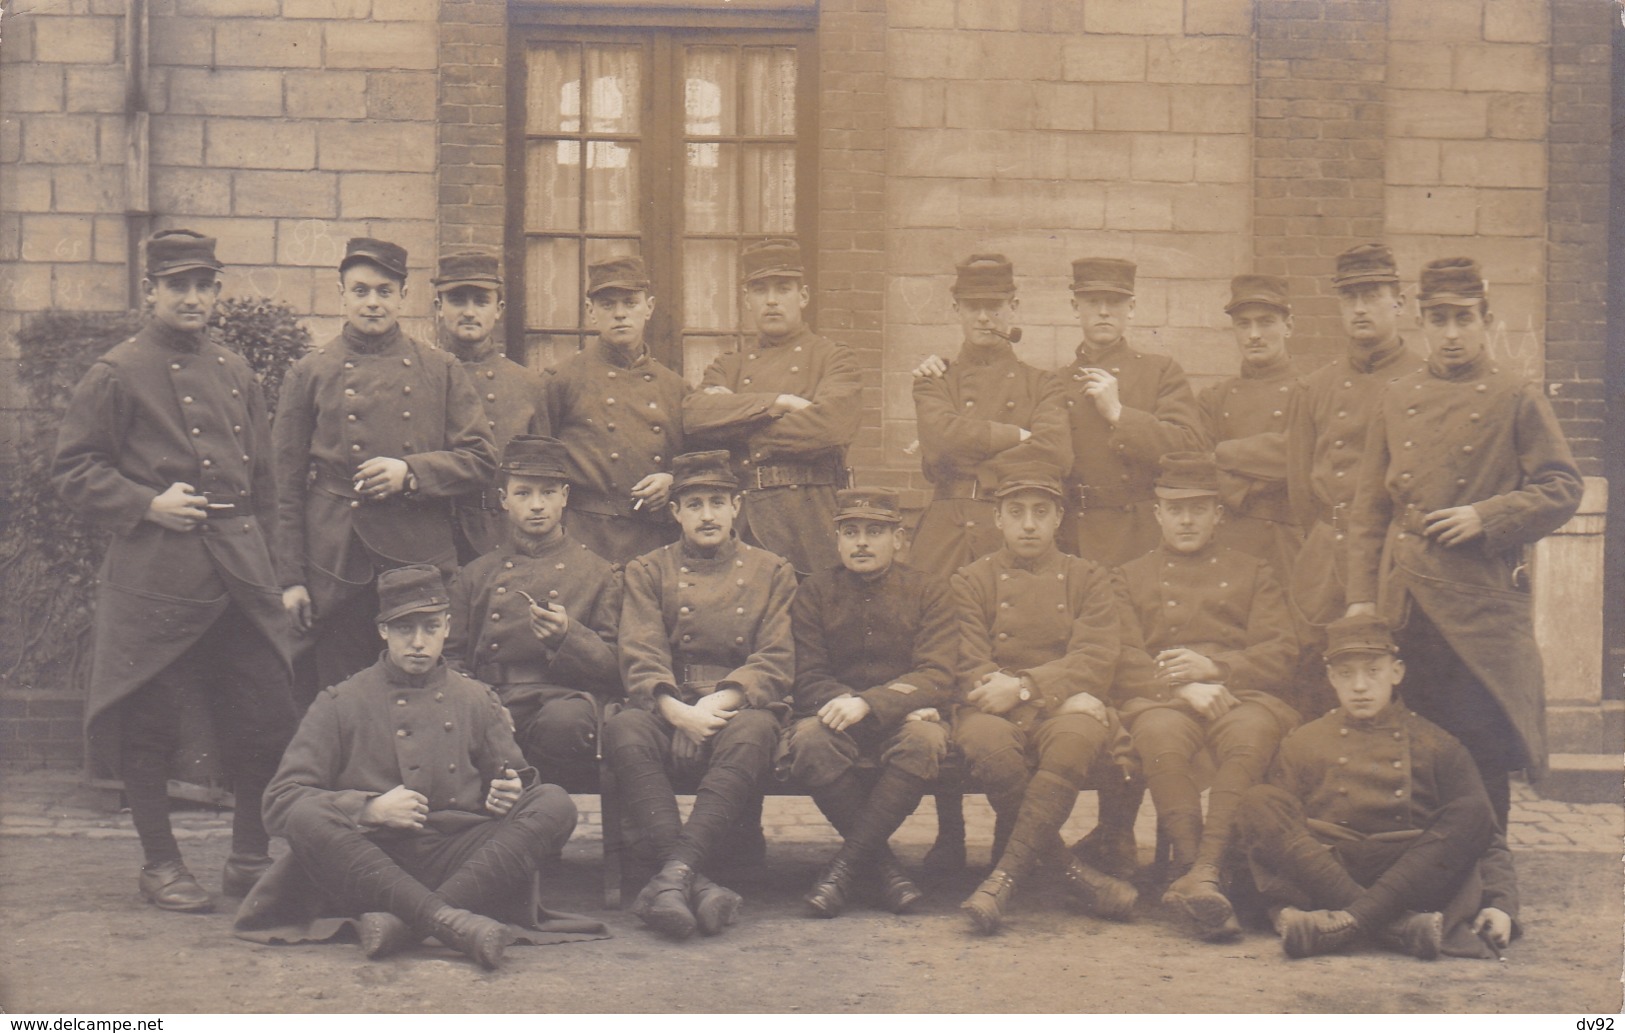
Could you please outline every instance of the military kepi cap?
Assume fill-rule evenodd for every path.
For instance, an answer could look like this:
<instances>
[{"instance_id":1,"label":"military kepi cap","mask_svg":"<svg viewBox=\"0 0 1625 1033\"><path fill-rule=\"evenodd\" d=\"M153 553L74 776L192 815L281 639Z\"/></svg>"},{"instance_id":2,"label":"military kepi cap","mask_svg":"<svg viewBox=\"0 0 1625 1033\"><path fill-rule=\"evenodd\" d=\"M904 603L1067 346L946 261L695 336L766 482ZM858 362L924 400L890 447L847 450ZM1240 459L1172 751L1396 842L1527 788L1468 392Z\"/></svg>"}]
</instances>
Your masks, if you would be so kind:
<instances>
[{"instance_id":1,"label":"military kepi cap","mask_svg":"<svg viewBox=\"0 0 1625 1033\"><path fill-rule=\"evenodd\" d=\"M741 273L741 282L747 284L759 279L778 276L789 277L805 277L801 250L796 240L788 238L772 238L751 243L743 248L740 255Z\"/></svg>"},{"instance_id":2,"label":"military kepi cap","mask_svg":"<svg viewBox=\"0 0 1625 1033\"><path fill-rule=\"evenodd\" d=\"M614 289L650 291L651 287L643 259L635 255L621 255L593 262L588 267L589 281L586 293L589 298L603 290Z\"/></svg>"},{"instance_id":3,"label":"military kepi cap","mask_svg":"<svg viewBox=\"0 0 1625 1033\"><path fill-rule=\"evenodd\" d=\"M738 489L739 483L731 468L730 455L725 449L679 454L673 461L672 471L674 478L671 493L675 495L690 488L701 487L724 488L734 492Z\"/></svg>"},{"instance_id":4,"label":"military kepi cap","mask_svg":"<svg viewBox=\"0 0 1625 1033\"><path fill-rule=\"evenodd\" d=\"M1004 300L1013 297L1016 292L1012 263L1002 254L972 254L964 263L956 267L956 279L952 288L952 294L955 299L967 300L972 299Z\"/></svg>"},{"instance_id":5,"label":"military kepi cap","mask_svg":"<svg viewBox=\"0 0 1625 1033\"><path fill-rule=\"evenodd\" d=\"M835 519L837 523L848 520L864 520L900 524L902 519L898 493L887 488L849 488L838 491L836 496L837 508Z\"/></svg>"},{"instance_id":6,"label":"military kepi cap","mask_svg":"<svg viewBox=\"0 0 1625 1033\"><path fill-rule=\"evenodd\" d=\"M1291 309L1286 279L1282 277L1260 274L1243 274L1231 278L1231 299L1224 309L1228 315L1237 309L1247 304L1262 304L1276 308L1290 315Z\"/></svg>"},{"instance_id":7,"label":"military kepi cap","mask_svg":"<svg viewBox=\"0 0 1625 1033\"><path fill-rule=\"evenodd\" d=\"M440 257L437 274L430 282L440 292L456 286L469 285L501 288L502 282L497 255L483 251L465 250L445 254Z\"/></svg>"},{"instance_id":8,"label":"military kepi cap","mask_svg":"<svg viewBox=\"0 0 1625 1033\"><path fill-rule=\"evenodd\" d=\"M1423 308L1443 305L1474 306L1486 300L1486 287L1479 264L1471 258L1460 257L1435 260L1427 264L1420 273L1419 281L1418 304Z\"/></svg>"},{"instance_id":9,"label":"military kepi cap","mask_svg":"<svg viewBox=\"0 0 1625 1033\"><path fill-rule=\"evenodd\" d=\"M431 565L415 564L384 571L378 577L377 589L380 605L377 623L386 623L411 613L444 611L450 608L450 600L439 570Z\"/></svg>"},{"instance_id":10,"label":"military kepi cap","mask_svg":"<svg viewBox=\"0 0 1625 1033\"><path fill-rule=\"evenodd\" d=\"M367 261L404 280L407 276L408 256L406 249L394 243L373 238L357 237L348 239L345 255L339 266L340 275L351 265L359 261Z\"/></svg>"},{"instance_id":11,"label":"military kepi cap","mask_svg":"<svg viewBox=\"0 0 1625 1033\"><path fill-rule=\"evenodd\" d=\"M1088 292L1107 292L1133 296L1135 291L1136 263L1122 259L1092 257L1075 259L1072 263L1073 279L1070 289L1073 294Z\"/></svg>"},{"instance_id":12,"label":"military kepi cap","mask_svg":"<svg viewBox=\"0 0 1625 1033\"><path fill-rule=\"evenodd\" d=\"M537 435L521 434L514 437L504 446L498 468L501 474L569 480L569 467L567 453L563 442L553 437Z\"/></svg>"},{"instance_id":13,"label":"military kepi cap","mask_svg":"<svg viewBox=\"0 0 1625 1033\"><path fill-rule=\"evenodd\" d=\"M1387 623L1377 615L1344 617L1334 621L1326 628L1327 642L1323 659L1329 663L1339 656L1349 653L1376 653L1395 655L1398 651Z\"/></svg>"},{"instance_id":14,"label":"military kepi cap","mask_svg":"<svg viewBox=\"0 0 1625 1033\"><path fill-rule=\"evenodd\" d=\"M1013 465L1005 471L994 493L995 498L1001 499L1023 491L1039 491L1053 496L1058 500L1065 499L1060 479L1053 467L1039 463L1023 463Z\"/></svg>"},{"instance_id":15,"label":"military kepi cap","mask_svg":"<svg viewBox=\"0 0 1625 1033\"><path fill-rule=\"evenodd\" d=\"M152 234L145 243L146 274L150 279L195 269L208 269L218 272L224 268L214 255L215 239L190 230L174 229Z\"/></svg>"},{"instance_id":16,"label":"military kepi cap","mask_svg":"<svg viewBox=\"0 0 1625 1033\"><path fill-rule=\"evenodd\" d=\"M1155 482L1154 491L1157 497L1167 499L1193 498L1219 495L1218 469L1213 454L1191 451L1166 453L1159 461L1159 474Z\"/></svg>"},{"instance_id":17,"label":"military kepi cap","mask_svg":"<svg viewBox=\"0 0 1625 1033\"><path fill-rule=\"evenodd\" d=\"M1396 263L1391 249L1382 243L1366 243L1350 248L1336 257L1336 269L1332 282L1334 289L1367 284L1397 284L1399 280Z\"/></svg>"}]
</instances>

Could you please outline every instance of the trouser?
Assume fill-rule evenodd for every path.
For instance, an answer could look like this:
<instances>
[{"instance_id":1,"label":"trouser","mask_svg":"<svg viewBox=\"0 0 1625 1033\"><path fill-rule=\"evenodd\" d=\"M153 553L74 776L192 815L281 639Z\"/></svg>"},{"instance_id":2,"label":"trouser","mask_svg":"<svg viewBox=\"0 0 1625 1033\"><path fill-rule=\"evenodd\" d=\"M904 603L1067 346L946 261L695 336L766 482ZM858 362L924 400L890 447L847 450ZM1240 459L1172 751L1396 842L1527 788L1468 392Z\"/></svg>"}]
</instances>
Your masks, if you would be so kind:
<instances>
[{"instance_id":1,"label":"trouser","mask_svg":"<svg viewBox=\"0 0 1625 1033\"><path fill-rule=\"evenodd\" d=\"M835 543L834 520L836 509L835 489L831 484L799 487L789 486L746 490L743 507L735 526L741 540L779 555L791 563L799 578L838 565L840 561Z\"/></svg>"},{"instance_id":2,"label":"trouser","mask_svg":"<svg viewBox=\"0 0 1625 1033\"><path fill-rule=\"evenodd\" d=\"M350 818L326 796L312 796L298 802L288 811L286 835L291 851L309 876L332 900L350 913L391 912L420 932L428 929L434 913L446 905L525 925L534 920L530 897L533 873L544 859L558 854L573 832L578 817L572 800L556 785L538 784L525 789L508 814L437 830L433 813L425 830L358 829Z\"/></svg>"},{"instance_id":3,"label":"trouser","mask_svg":"<svg viewBox=\"0 0 1625 1033\"><path fill-rule=\"evenodd\" d=\"M781 727L771 711L742 709L705 743L696 756L686 756L673 750L674 729L654 711L626 708L609 719L604 725L604 747L616 779L626 813L662 863L678 861L703 871L727 832L749 805L770 765ZM700 777L692 809L686 824L680 820L671 774L684 778Z\"/></svg>"},{"instance_id":4,"label":"trouser","mask_svg":"<svg viewBox=\"0 0 1625 1033\"><path fill-rule=\"evenodd\" d=\"M1313 834L1302 800L1273 785L1258 785L1247 791L1235 815L1235 842L1259 895L1266 903L1310 909L1347 910L1363 929L1376 930L1406 910L1437 911L1448 905L1462 880L1475 869L1492 832L1488 827L1464 831L1460 842L1443 842L1429 830L1406 839L1349 836L1330 844ZM1407 877L1378 893L1367 889L1397 863L1418 861L1403 865Z\"/></svg>"},{"instance_id":5,"label":"trouser","mask_svg":"<svg viewBox=\"0 0 1625 1033\"><path fill-rule=\"evenodd\" d=\"M1077 555L1109 568L1122 565L1157 547L1161 540L1161 533L1153 512L1154 500L1146 499L1127 504L1086 508L1076 513L1068 505L1057 543L1075 545Z\"/></svg>"},{"instance_id":6,"label":"trouser","mask_svg":"<svg viewBox=\"0 0 1625 1033\"><path fill-rule=\"evenodd\" d=\"M566 511L565 522L571 537L610 563L624 565L639 556L677 540L678 528L673 521L595 513L571 508Z\"/></svg>"},{"instance_id":7,"label":"trouser","mask_svg":"<svg viewBox=\"0 0 1625 1033\"><path fill-rule=\"evenodd\" d=\"M314 655L318 682L316 693L340 683L376 662L384 646L377 628L378 600L375 581L355 588L328 606L328 612L316 614Z\"/></svg>"},{"instance_id":8,"label":"trouser","mask_svg":"<svg viewBox=\"0 0 1625 1033\"><path fill-rule=\"evenodd\" d=\"M496 687L515 724L514 737L528 762L536 768L542 782L579 785L591 780L596 768L598 753L599 703L589 695L573 690L549 687L503 685Z\"/></svg>"},{"instance_id":9,"label":"trouser","mask_svg":"<svg viewBox=\"0 0 1625 1033\"><path fill-rule=\"evenodd\" d=\"M181 708L190 688L207 705L235 795L231 849L238 854L265 855L268 843L261 816L261 797L297 724L284 658L251 618L233 601L187 651L120 703L120 773L133 820L148 865L180 858L170 825L167 783L179 733Z\"/></svg>"},{"instance_id":10,"label":"trouser","mask_svg":"<svg viewBox=\"0 0 1625 1033\"><path fill-rule=\"evenodd\" d=\"M935 780L947 752L948 732L940 722L904 721L891 730L881 729L876 721L864 721L843 731L833 731L817 717L806 717L793 722L785 736L783 770L790 778L815 790L834 782L843 775L856 769L865 758L877 759L881 767L895 767L927 782Z\"/></svg>"},{"instance_id":11,"label":"trouser","mask_svg":"<svg viewBox=\"0 0 1625 1033\"><path fill-rule=\"evenodd\" d=\"M1421 606L1413 603L1406 626L1396 636L1407 671L1400 689L1405 704L1414 712L1446 730L1465 747L1477 767L1502 831L1506 830L1510 806L1509 771L1521 765L1517 745L1519 739L1500 703L1457 654Z\"/></svg>"},{"instance_id":12,"label":"trouser","mask_svg":"<svg viewBox=\"0 0 1625 1033\"><path fill-rule=\"evenodd\" d=\"M1129 718L1129 731L1145 769L1148 788L1161 825L1172 841L1174 865L1185 867L1197 862L1219 864L1229 835L1231 819L1243 793L1262 779L1284 733L1280 720L1265 705L1244 701L1213 721L1172 706L1146 709ZM1192 762L1204 749L1211 749L1217 763L1210 788L1207 821L1202 821L1200 791L1195 779Z\"/></svg>"}]
</instances>

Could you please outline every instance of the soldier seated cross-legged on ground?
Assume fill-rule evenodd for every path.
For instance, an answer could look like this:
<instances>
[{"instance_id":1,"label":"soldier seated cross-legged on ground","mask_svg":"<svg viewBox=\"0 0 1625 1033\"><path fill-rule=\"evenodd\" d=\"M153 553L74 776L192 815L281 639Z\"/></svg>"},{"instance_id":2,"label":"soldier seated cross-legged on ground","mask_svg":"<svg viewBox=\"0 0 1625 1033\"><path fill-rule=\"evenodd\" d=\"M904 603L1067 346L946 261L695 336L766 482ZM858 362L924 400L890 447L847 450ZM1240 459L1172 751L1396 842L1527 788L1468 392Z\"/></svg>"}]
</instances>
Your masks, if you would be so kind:
<instances>
[{"instance_id":1,"label":"soldier seated cross-legged on ground","mask_svg":"<svg viewBox=\"0 0 1625 1033\"><path fill-rule=\"evenodd\" d=\"M1496 818L1472 758L1459 742L1393 697L1405 670L1386 624L1371 615L1334 621L1327 629L1326 665L1341 706L1292 732L1282 744L1266 783L1247 790L1237 811L1232 856L1237 896L1265 905L1290 957L1329 953L1366 939L1423 959L1443 954L1492 958L1507 943L1513 923L1487 890L1494 877Z\"/></svg>"},{"instance_id":2,"label":"soldier seated cross-legged on ground","mask_svg":"<svg viewBox=\"0 0 1625 1033\"><path fill-rule=\"evenodd\" d=\"M354 924L368 957L381 958L433 937L491 969L498 967L510 942L559 942L605 935L599 922L548 913L535 901L535 871L544 858L557 855L576 827L575 806L559 786L541 784L523 760L501 702L489 688L448 667L442 660L450 603L438 570L423 564L387 570L379 576L377 629L387 648L372 666L320 694L309 708L264 796L267 826L291 847L245 899L234 926L239 937L269 944L325 941Z\"/></svg>"},{"instance_id":3,"label":"soldier seated cross-legged on ground","mask_svg":"<svg viewBox=\"0 0 1625 1033\"><path fill-rule=\"evenodd\" d=\"M1061 483L1047 465L1009 470L997 491L997 524L1004 538L1003 548L964 567L952 580L960 639L959 676L964 699L956 715L954 737L998 816L993 871L962 907L980 933L996 932L1015 888L1042 862L1059 869L1070 897L1102 918L1127 919L1138 897L1133 887L1075 860L1059 837L1080 790L1121 778L1106 749L1121 726L1105 704L1120 651L1119 620L1107 572L1092 562L1060 553L1054 542L1061 520Z\"/></svg>"},{"instance_id":4,"label":"soldier seated cross-legged on ground","mask_svg":"<svg viewBox=\"0 0 1625 1033\"><path fill-rule=\"evenodd\" d=\"M621 576L608 562L572 537L562 524L573 486L567 481L567 457L561 441L521 434L507 444L499 468L500 498L508 523L506 541L462 569L451 584L451 630L445 650L449 662L495 688L515 723L515 739L544 781L572 785L590 784L594 779L603 706L623 697L616 644L622 603Z\"/></svg>"},{"instance_id":5,"label":"soldier seated cross-legged on ground","mask_svg":"<svg viewBox=\"0 0 1625 1033\"><path fill-rule=\"evenodd\" d=\"M811 575L798 589L791 611L796 647L795 720L783 739L779 772L812 789L814 800L845 841L805 898L814 916L839 916L858 877L877 876L886 908L906 913L922 895L887 845L887 840L918 805L927 786L935 780L949 744L944 712L952 698L958 642L954 611L946 583L894 560L903 535L897 493L882 489L846 489L838 493L837 540L842 566Z\"/></svg>"},{"instance_id":6,"label":"soldier seated cross-legged on ground","mask_svg":"<svg viewBox=\"0 0 1625 1033\"><path fill-rule=\"evenodd\" d=\"M1163 900L1185 908L1203 939L1224 940L1240 934L1229 902L1220 890L1220 865L1229 836L1232 814L1243 792L1263 778L1282 736L1298 724L1298 713L1280 698L1294 670L1298 648L1281 584L1265 561L1214 541L1225 511L1218 501L1221 483L1214 457L1200 453L1170 453L1162 458L1155 512L1164 539L1160 548L1123 566L1115 579L1125 623L1124 654L1114 689L1116 702L1142 764L1161 831L1171 845L1171 883ZM1210 757L1213 765L1207 815L1204 823L1198 777Z\"/></svg>"},{"instance_id":7,"label":"soldier seated cross-legged on ground","mask_svg":"<svg viewBox=\"0 0 1625 1033\"><path fill-rule=\"evenodd\" d=\"M724 450L681 455L675 459L671 509L681 529L682 539L637 558L627 567L619 647L628 706L605 722L604 746L627 816L663 866L633 902L632 911L654 930L676 939L688 938L696 929L713 936L733 922L741 898L703 874L724 848L723 838L761 792L761 782L771 765L794 669L790 606L796 583L794 570L785 559L737 540L732 531L740 503L738 484ZM680 820L672 775L699 780L689 819Z\"/></svg>"}]
</instances>

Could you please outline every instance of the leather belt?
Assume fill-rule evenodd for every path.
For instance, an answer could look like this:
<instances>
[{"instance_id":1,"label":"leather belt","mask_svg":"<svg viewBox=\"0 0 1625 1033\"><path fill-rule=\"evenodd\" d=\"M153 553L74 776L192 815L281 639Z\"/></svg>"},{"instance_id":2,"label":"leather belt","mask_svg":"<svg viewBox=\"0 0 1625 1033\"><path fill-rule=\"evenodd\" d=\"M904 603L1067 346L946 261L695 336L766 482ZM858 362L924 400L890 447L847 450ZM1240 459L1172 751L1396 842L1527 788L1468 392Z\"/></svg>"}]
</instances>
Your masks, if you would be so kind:
<instances>
[{"instance_id":1,"label":"leather belt","mask_svg":"<svg viewBox=\"0 0 1625 1033\"><path fill-rule=\"evenodd\" d=\"M1130 498L1120 495L1111 495L1080 482L1068 482L1068 497L1080 512L1091 510L1105 510L1128 511L1141 502L1150 500L1151 496L1147 495L1142 498Z\"/></svg>"},{"instance_id":2,"label":"leather belt","mask_svg":"<svg viewBox=\"0 0 1625 1033\"><path fill-rule=\"evenodd\" d=\"M935 500L961 499L959 498L975 500L980 499L984 491L978 478L958 478L943 482L937 485L934 494ZM988 491L990 498L992 493Z\"/></svg>"},{"instance_id":3,"label":"leather belt","mask_svg":"<svg viewBox=\"0 0 1625 1033\"><path fill-rule=\"evenodd\" d=\"M1321 522L1331 526L1335 532L1346 534L1349 530L1348 509L1348 503L1338 503L1320 517Z\"/></svg>"},{"instance_id":4,"label":"leather belt","mask_svg":"<svg viewBox=\"0 0 1625 1033\"><path fill-rule=\"evenodd\" d=\"M753 471L746 486L747 490L780 487L824 486L822 485L843 486L845 482L844 473L836 460L828 458L812 462L780 462L758 465Z\"/></svg>"},{"instance_id":5,"label":"leather belt","mask_svg":"<svg viewBox=\"0 0 1625 1033\"><path fill-rule=\"evenodd\" d=\"M630 496L615 496L599 490L578 486L572 486L568 506L572 510L600 515L628 517L642 511L633 509L633 503Z\"/></svg>"},{"instance_id":6,"label":"leather belt","mask_svg":"<svg viewBox=\"0 0 1625 1033\"><path fill-rule=\"evenodd\" d=\"M1413 504L1408 504L1397 516L1397 521L1402 529L1421 536L1425 535L1426 525L1426 512Z\"/></svg>"},{"instance_id":7,"label":"leather belt","mask_svg":"<svg viewBox=\"0 0 1625 1033\"><path fill-rule=\"evenodd\" d=\"M362 497L355 489L353 480L334 477L329 473L318 469L312 472L311 488L328 495L355 503L363 501Z\"/></svg>"},{"instance_id":8,"label":"leather belt","mask_svg":"<svg viewBox=\"0 0 1625 1033\"><path fill-rule=\"evenodd\" d=\"M482 665L482 673L490 672L495 675L494 683L506 685L515 684L540 683L548 681L550 665L544 662L531 661L527 662L499 663Z\"/></svg>"},{"instance_id":9,"label":"leather belt","mask_svg":"<svg viewBox=\"0 0 1625 1033\"><path fill-rule=\"evenodd\" d=\"M732 674L735 668L730 666L698 663L678 663L679 684L686 685L708 682L712 683L720 681Z\"/></svg>"},{"instance_id":10,"label":"leather belt","mask_svg":"<svg viewBox=\"0 0 1625 1033\"><path fill-rule=\"evenodd\" d=\"M217 500L211 493L205 492L205 496L208 500L203 508L207 519L235 518L242 516L253 516L250 506L249 496L234 496Z\"/></svg>"}]
</instances>

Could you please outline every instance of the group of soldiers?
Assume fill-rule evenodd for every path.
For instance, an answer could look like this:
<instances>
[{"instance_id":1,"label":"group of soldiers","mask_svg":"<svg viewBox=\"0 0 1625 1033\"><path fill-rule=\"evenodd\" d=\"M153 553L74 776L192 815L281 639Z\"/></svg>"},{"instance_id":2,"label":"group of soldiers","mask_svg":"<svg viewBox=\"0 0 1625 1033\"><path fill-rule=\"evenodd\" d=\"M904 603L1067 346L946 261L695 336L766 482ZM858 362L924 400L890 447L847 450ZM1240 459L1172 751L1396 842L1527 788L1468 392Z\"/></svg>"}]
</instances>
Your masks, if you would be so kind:
<instances>
[{"instance_id":1,"label":"group of soldiers","mask_svg":"<svg viewBox=\"0 0 1625 1033\"><path fill-rule=\"evenodd\" d=\"M75 392L61 428L54 478L69 503L115 533L100 577L88 722L93 740L112 744L144 855L139 891L164 910L208 911L214 900L184 865L169 826L166 780L183 698L194 692L210 707L237 799L222 894L240 898L238 934L272 943L328 938L351 926L372 958L434 938L493 968L509 944L603 935L599 924L542 908L534 874L572 835L576 811L560 785L589 784L602 757L641 850L659 866L631 910L668 938L723 932L742 899L708 877L724 861L761 856L761 785L773 776L805 786L844 841L805 897L810 915L836 917L863 885L899 914L925 895L887 841L932 790L941 826L928 866L964 865L959 793L978 788L996 811L992 872L961 907L977 932L999 930L1015 889L1045 869L1087 913L1125 921L1136 907L1134 819L1148 791L1169 855L1153 875L1203 940L1233 939L1249 915L1271 923L1293 957L1374 940L1422 957L1497 952L1516 932L1516 885L1505 843L1509 771L1543 767L1543 690L1520 551L1573 515L1582 483L1542 391L1495 367L1485 350L1491 318L1478 265L1462 258L1428 264L1419 283L1426 358L1399 338L1406 299L1389 249L1365 244L1339 256L1334 283L1350 344L1344 357L1300 380L1287 357L1292 305L1280 278L1236 276L1229 306L1242 372L1195 395L1175 361L1130 347L1135 265L1106 257L1073 262L1072 302L1084 335L1072 367L1049 373L1018 360L1014 271L1003 255L973 255L957 268L952 304L965 333L959 354L913 371L921 455L934 494L909 543L897 492L852 487L844 453L859 429L862 369L852 351L806 326L809 286L795 240L760 240L741 251L741 292L758 337L714 360L695 389L652 355L646 332L657 297L640 258L620 255L589 266L586 314L597 339L543 375L505 359L494 337L504 287L494 255L447 253L433 278L440 348L401 332L408 255L390 241L353 238L338 268L345 327L292 366L272 421L248 364L206 336L223 269L209 237L173 229L146 242L148 326L98 360ZM1100 792L1100 825L1070 850L1060 830L1083 789ZM290 846L273 864L269 834Z\"/></svg>"}]
</instances>

